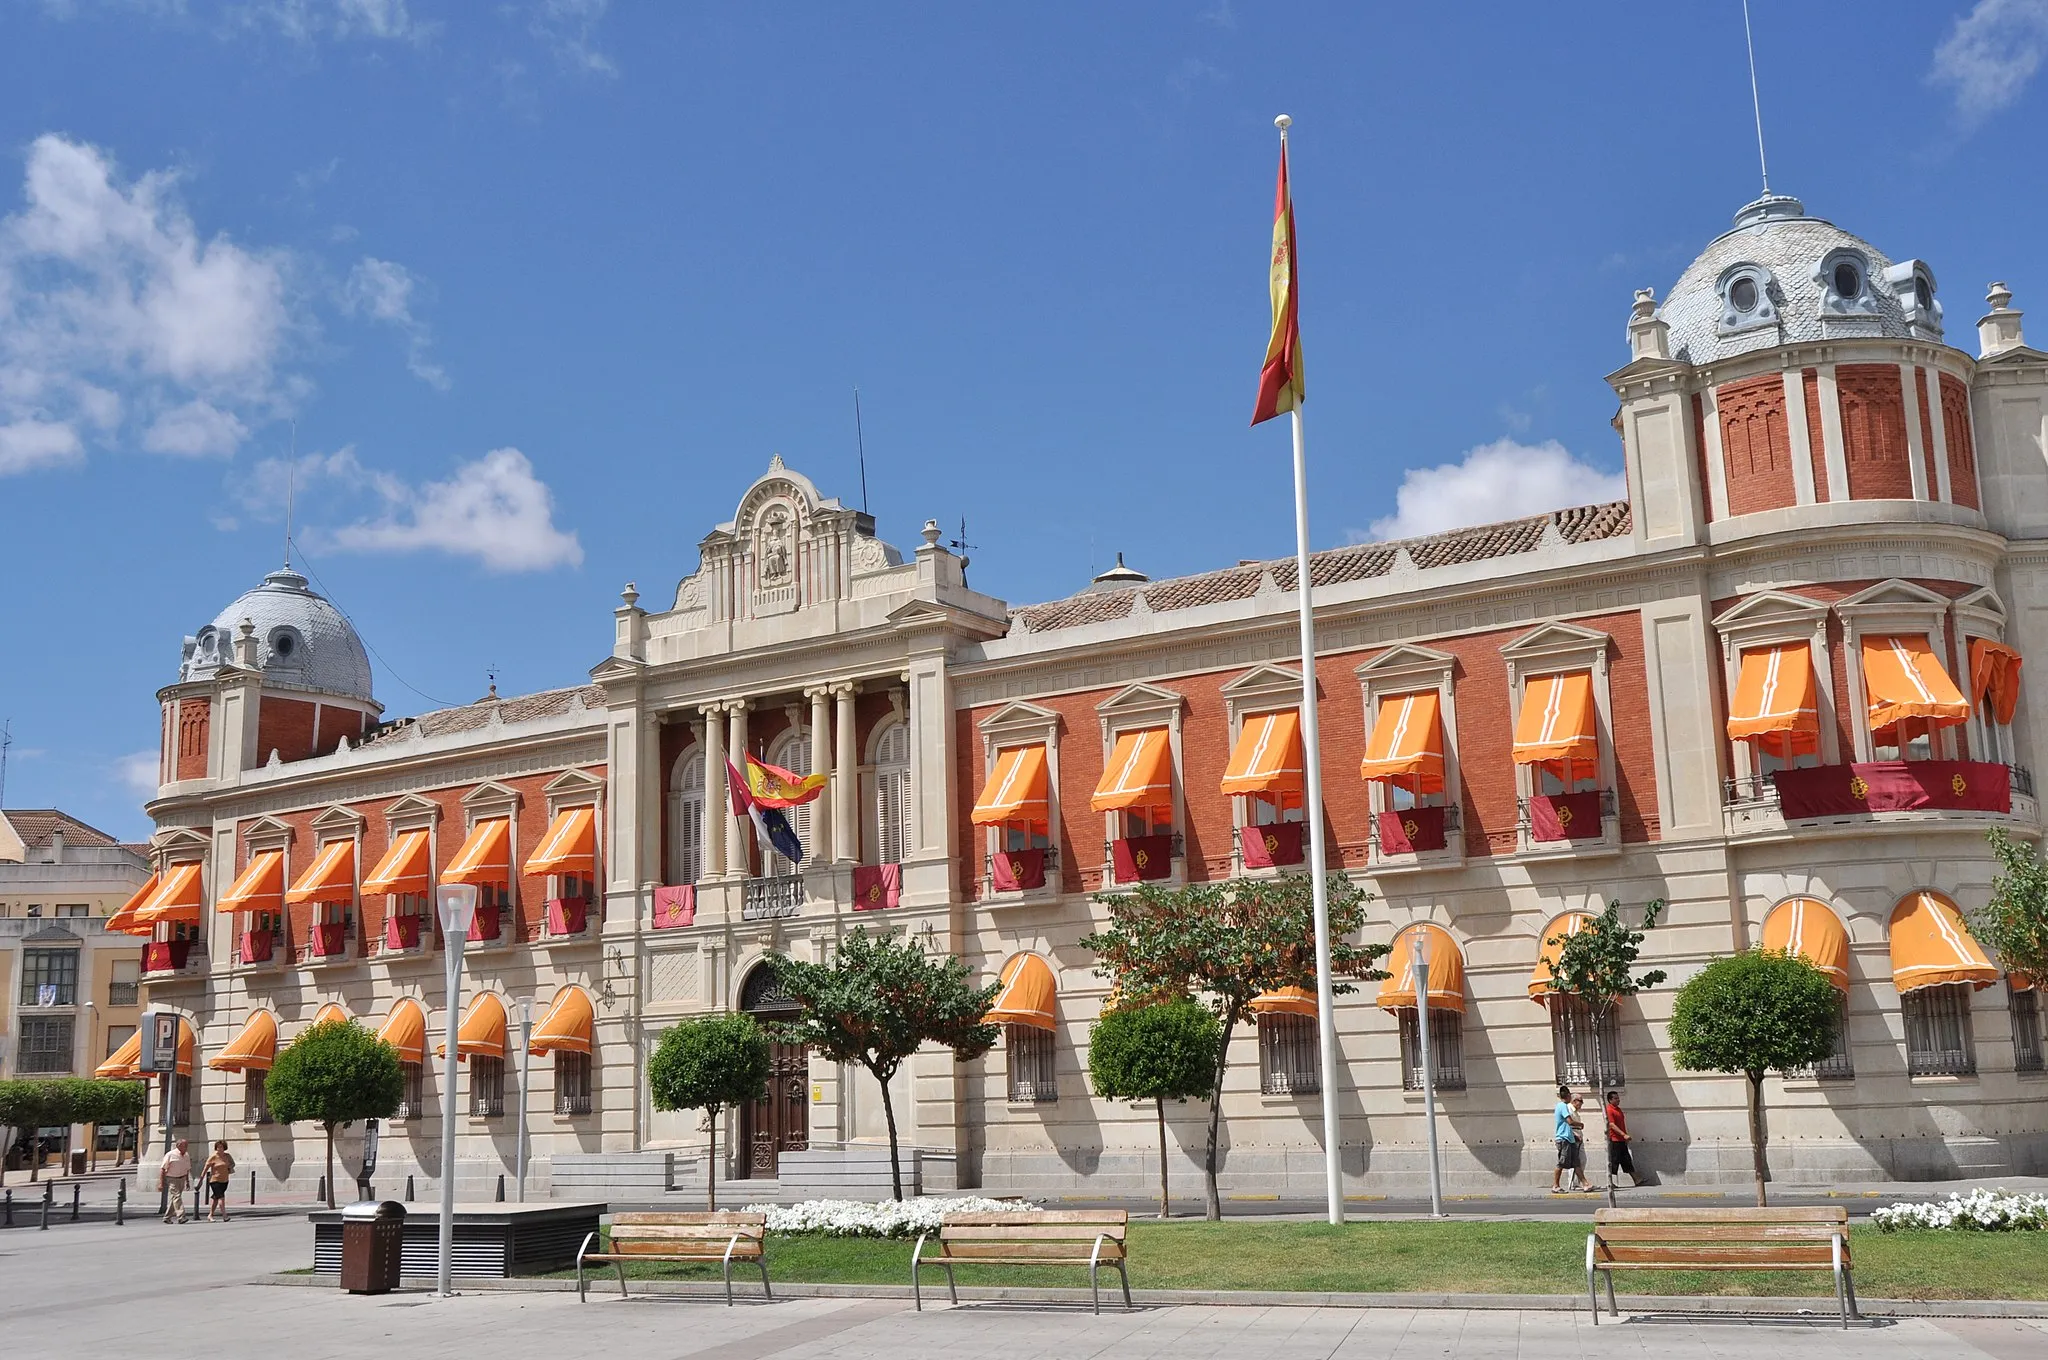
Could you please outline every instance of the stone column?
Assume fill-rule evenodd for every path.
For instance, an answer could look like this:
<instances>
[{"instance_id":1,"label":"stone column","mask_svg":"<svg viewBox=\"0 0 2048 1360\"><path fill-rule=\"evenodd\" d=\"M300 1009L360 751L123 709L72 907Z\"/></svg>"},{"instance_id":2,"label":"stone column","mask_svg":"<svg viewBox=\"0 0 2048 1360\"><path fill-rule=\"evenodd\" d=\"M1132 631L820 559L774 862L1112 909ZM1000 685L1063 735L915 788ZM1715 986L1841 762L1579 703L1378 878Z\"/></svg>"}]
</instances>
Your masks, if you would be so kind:
<instances>
[{"instance_id":1,"label":"stone column","mask_svg":"<svg viewBox=\"0 0 2048 1360\"><path fill-rule=\"evenodd\" d=\"M830 774L832 767L830 739L830 691L828 687L815 687L805 692L810 702L810 775ZM829 784L831 796L821 796L812 803L812 855L822 860L825 849L836 844L832 833L837 819L832 815L837 793Z\"/></svg>"},{"instance_id":2,"label":"stone column","mask_svg":"<svg viewBox=\"0 0 2048 1360\"><path fill-rule=\"evenodd\" d=\"M837 759L833 776L834 811L832 816L834 835L834 856L838 861L850 863L859 858L857 725L854 683L843 683L832 687L837 703L835 730Z\"/></svg>"},{"instance_id":3,"label":"stone column","mask_svg":"<svg viewBox=\"0 0 2048 1360\"><path fill-rule=\"evenodd\" d=\"M727 827L730 803L726 786L726 748L722 706L715 704L704 706L702 728L705 753L705 794L702 812L703 826L701 838L700 879L709 880L722 876L726 869Z\"/></svg>"},{"instance_id":4,"label":"stone column","mask_svg":"<svg viewBox=\"0 0 2048 1360\"><path fill-rule=\"evenodd\" d=\"M729 716L729 733L727 759L736 766L743 766L748 747L748 701L744 699L729 701L726 709ZM744 827L735 825L730 839L727 863L728 872L739 879L749 876L749 841ZM720 799L721 808L729 808L729 799Z\"/></svg>"}]
</instances>

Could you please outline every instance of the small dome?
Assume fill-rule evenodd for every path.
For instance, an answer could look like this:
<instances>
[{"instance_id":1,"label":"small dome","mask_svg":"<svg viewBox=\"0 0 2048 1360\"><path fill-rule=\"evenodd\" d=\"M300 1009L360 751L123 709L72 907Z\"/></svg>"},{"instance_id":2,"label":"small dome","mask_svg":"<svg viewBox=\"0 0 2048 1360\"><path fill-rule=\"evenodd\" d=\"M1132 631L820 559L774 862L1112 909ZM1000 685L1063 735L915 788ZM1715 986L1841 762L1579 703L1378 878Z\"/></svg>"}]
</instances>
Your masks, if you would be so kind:
<instances>
[{"instance_id":1,"label":"small dome","mask_svg":"<svg viewBox=\"0 0 2048 1360\"><path fill-rule=\"evenodd\" d=\"M1671 357L1698 365L1781 344L1859 337L1915 338L1916 333L1888 275L1895 272L1892 261L1865 241L1824 220L1806 215L1798 198L1769 194L1738 211L1733 228L1710 243L1677 280L1657 314L1670 328Z\"/></svg>"},{"instance_id":2,"label":"small dome","mask_svg":"<svg viewBox=\"0 0 2048 1360\"><path fill-rule=\"evenodd\" d=\"M259 586L241 595L185 644L179 675L180 682L209 678L218 668L234 663L236 637L245 618L253 623L259 664L269 687L333 694L373 702L372 677L367 653L354 628L335 606L310 588L306 578L287 568L268 574Z\"/></svg>"}]
</instances>

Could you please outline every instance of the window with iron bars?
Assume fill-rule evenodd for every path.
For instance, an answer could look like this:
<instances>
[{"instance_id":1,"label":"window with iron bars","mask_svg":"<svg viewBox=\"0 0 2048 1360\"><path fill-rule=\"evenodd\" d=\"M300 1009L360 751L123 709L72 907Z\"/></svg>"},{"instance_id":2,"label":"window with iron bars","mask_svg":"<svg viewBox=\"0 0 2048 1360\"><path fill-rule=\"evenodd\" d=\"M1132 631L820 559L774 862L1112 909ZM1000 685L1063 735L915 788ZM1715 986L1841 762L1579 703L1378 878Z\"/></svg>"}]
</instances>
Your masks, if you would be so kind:
<instances>
[{"instance_id":1,"label":"window with iron bars","mask_svg":"<svg viewBox=\"0 0 2048 1360\"><path fill-rule=\"evenodd\" d=\"M2038 985L2026 990L2012 989L2009 979L2009 1010L2012 1028L2016 1071L2024 1073L2041 1073L2044 1069L2044 1054L2040 1007L2040 989Z\"/></svg>"},{"instance_id":2,"label":"window with iron bars","mask_svg":"<svg viewBox=\"0 0 2048 1360\"><path fill-rule=\"evenodd\" d=\"M1313 1094L1320 1092L1319 1039L1317 1021L1312 1017L1275 1011L1257 1017L1262 1093L1270 1095Z\"/></svg>"},{"instance_id":3,"label":"window with iron bars","mask_svg":"<svg viewBox=\"0 0 2048 1360\"><path fill-rule=\"evenodd\" d=\"M1619 1042L1617 1008L1610 1006L1596 1016L1588 1004L1579 997L1554 992L1548 999L1554 1052L1555 1079L1561 1085L1588 1089L1618 1087L1624 1084Z\"/></svg>"},{"instance_id":4,"label":"window with iron bars","mask_svg":"<svg viewBox=\"0 0 2048 1360\"><path fill-rule=\"evenodd\" d=\"M16 1072L22 1075L42 1075L65 1074L72 1071L73 1059L74 1017L66 1016L23 1016L18 1019L19 1032Z\"/></svg>"},{"instance_id":5,"label":"window with iron bars","mask_svg":"<svg viewBox=\"0 0 2048 1360\"><path fill-rule=\"evenodd\" d=\"M1430 1065L1433 1071L1434 1087L1438 1090L1462 1090L1467 1087L1462 1057L1462 1014L1448 1008L1432 1007L1429 1012ZM1403 1065L1403 1086L1405 1090L1421 1090L1423 1086L1419 1028L1416 1009L1410 1008L1398 1012Z\"/></svg>"},{"instance_id":6,"label":"window with iron bars","mask_svg":"<svg viewBox=\"0 0 2048 1360\"><path fill-rule=\"evenodd\" d=\"M192 1092L195 1082L191 1076L182 1073L176 1074L174 1087L172 1083L172 1074L167 1073L159 1078L157 1107L160 1112L164 1107L166 1088L170 1087L174 1093L171 1100L171 1121L174 1127L182 1128L191 1125Z\"/></svg>"},{"instance_id":7,"label":"window with iron bars","mask_svg":"<svg viewBox=\"0 0 2048 1360\"><path fill-rule=\"evenodd\" d=\"M423 1064L412 1062L401 1062L403 1083L400 1101L393 1117L399 1119L420 1118L425 1111L423 1091Z\"/></svg>"},{"instance_id":8,"label":"window with iron bars","mask_svg":"<svg viewBox=\"0 0 2048 1360\"><path fill-rule=\"evenodd\" d=\"M1025 1024L1006 1024L1004 1041L1007 1061L1008 1099L1013 1102L1044 1102L1057 1100L1054 1033Z\"/></svg>"},{"instance_id":9,"label":"window with iron bars","mask_svg":"<svg viewBox=\"0 0 2048 1360\"><path fill-rule=\"evenodd\" d=\"M123 1007L134 1006L139 1003L140 960L136 959L121 959L113 961L109 984L108 1001L109 1007Z\"/></svg>"},{"instance_id":10,"label":"window with iron bars","mask_svg":"<svg viewBox=\"0 0 2048 1360\"><path fill-rule=\"evenodd\" d=\"M592 1072L592 1059L591 1054L559 1051L555 1055L555 1108L558 1115L583 1115L591 1112L593 1095Z\"/></svg>"},{"instance_id":11,"label":"window with iron bars","mask_svg":"<svg viewBox=\"0 0 2048 1360\"><path fill-rule=\"evenodd\" d=\"M1848 1016L1848 997L1839 993L1834 1052L1811 1069L1811 1075L1818 1079L1853 1079L1854 1073L1849 1041Z\"/></svg>"},{"instance_id":12,"label":"window with iron bars","mask_svg":"<svg viewBox=\"0 0 2048 1360\"><path fill-rule=\"evenodd\" d=\"M504 1087L505 1065L503 1059L472 1055L468 1060L469 1072L469 1114L474 1117L496 1117L504 1114Z\"/></svg>"},{"instance_id":13,"label":"window with iron bars","mask_svg":"<svg viewBox=\"0 0 2048 1360\"><path fill-rule=\"evenodd\" d=\"M1974 1074L1976 1068L1970 1022L1970 985L1964 982L1916 988L1902 997L1910 1076Z\"/></svg>"},{"instance_id":14,"label":"window with iron bars","mask_svg":"<svg viewBox=\"0 0 2048 1360\"><path fill-rule=\"evenodd\" d=\"M245 1072L244 1108L244 1123L252 1125L270 1124L272 1120L268 1104L266 1087L267 1071L250 1069Z\"/></svg>"}]
</instances>

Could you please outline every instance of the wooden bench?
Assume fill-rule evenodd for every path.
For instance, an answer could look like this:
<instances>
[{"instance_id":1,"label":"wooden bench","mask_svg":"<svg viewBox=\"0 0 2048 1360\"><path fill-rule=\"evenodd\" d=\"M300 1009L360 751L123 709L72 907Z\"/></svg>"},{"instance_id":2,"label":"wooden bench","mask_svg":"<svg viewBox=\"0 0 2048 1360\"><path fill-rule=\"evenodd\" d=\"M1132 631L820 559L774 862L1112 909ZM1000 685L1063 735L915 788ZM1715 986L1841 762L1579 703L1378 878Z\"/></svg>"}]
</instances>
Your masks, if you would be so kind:
<instances>
[{"instance_id":1,"label":"wooden bench","mask_svg":"<svg viewBox=\"0 0 2048 1360\"><path fill-rule=\"evenodd\" d=\"M1066 1265L1088 1267L1095 1312L1100 1314L1099 1267L1112 1266L1119 1272L1126 1309L1133 1307L1126 1265L1128 1220L1126 1211L1022 1211L947 1215L937 1234L937 1253L929 1258L923 1255L931 1233L920 1234L913 1256L913 1290L916 1307L921 1310L920 1270L926 1264L946 1270L950 1301L958 1303L954 1272L958 1264L1027 1266Z\"/></svg>"},{"instance_id":2,"label":"wooden bench","mask_svg":"<svg viewBox=\"0 0 2048 1360\"><path fill-rule=\"evenodd\" d=\"M577 1255L577 1288L579 1300L586 1300L584 1263L610 1261L615 1267L623 1298L627 1294L624 1265L628 1261L715 1262L721 1263L728 1306L733 1304L732 1267L735 1262L750 1263L760 1271L765 1296L773 1299L765 1264L766 1215L759 1213L731 1212L622 1212L611 1216L608 1251L595 1251L600 1235L594 1232L586 1237Z\"/></svg>"},{"instance_id":3,"label":"wooden bench","mask_svg":"<svg viewBox=\"0 0 2048 1360\"><path fill-rule=\"evenodd\" d=\"M1587 1284L1597 1326L1600 1306L1595 1279L1605 1274L1610 1316L1618 1316L1612 1273L1618 1270L1782 1271L1823 1270L1833 1273L1844 1328L1856 1314L1846 1208L1829 1208L1707 1208L1599 1209L1586 1245Z\"/></svg>"}]
</instances>

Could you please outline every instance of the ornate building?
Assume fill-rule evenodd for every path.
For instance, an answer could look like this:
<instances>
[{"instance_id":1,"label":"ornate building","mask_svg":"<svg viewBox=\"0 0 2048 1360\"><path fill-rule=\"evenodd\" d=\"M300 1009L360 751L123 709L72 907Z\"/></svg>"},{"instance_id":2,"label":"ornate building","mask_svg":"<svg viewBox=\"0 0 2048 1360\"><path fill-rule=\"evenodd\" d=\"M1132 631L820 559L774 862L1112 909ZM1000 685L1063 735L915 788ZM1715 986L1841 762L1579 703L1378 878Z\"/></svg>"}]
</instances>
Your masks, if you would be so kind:
<instances>
[{"instance_id":1,"label":"ornate building","mask_svg":"<svg viewBox=\"0 0 2048 1360\"><path fill-rule=\"evenodd\" d=\"M319 1144L262 1121L260 1073L275 1047L331 1005L383 1031L413 1068L379 1174L439 1175L438 1075L425 1043L445 1015L429 896L436 880L484 887L463 1019L464 1193L510 1172L520 1106L532 1132L534 1185L648 1197L696 1183L697 1121L650 1108L641 1062L661 1028L690 1014L783 1008L759 961L773 949L816 958L860 921L901 929L1002 983L999 1048L971 1064L920 1054L895 1099L921 1186L1099 1193L1145 1185L1151 1114L1090 1098L1084 1051L1107 987L1078 941L1102 919L1093 895L1127 881L1282 873L1304 857L1292 560L1155 582L1121 565L1072 598L1015 609L976 590L932 523L907 558L778 459L701 544L697 569L651 608L628 586L591 684L385 722L348 624L293 574L275 573L187 644L178 682L166 688L156 881L121 922L146 931L151 1003L185 1010L198 1028L193 1136L228 1136L246 1165L309 1184ZM2039 1001L1982 955L1962 919L1989 891L1988 827L2039 837L2034 765L2048 542L2048 354L2026 347L2009 292L1993 284L1974 355L1948 343L1935 276L1773 196L1746 206L1662 301L1639 292L1627 323L1631 360L1613 374L1629 499L1425 538L1334 549L1313 558L1327 824L1340 866L1375 894L1369 939L1432 942L1432 1049L1450 1179L1477 1187L1547 1176L1553 1086L1626 1086L1638 1160L1669 1182L1742 1180L1749 1166L1740 1081L1678 1072L1667 1050L1668 984L1599 1017L1546 995L1546 944L1607 901L1668 903L1645 958L1680 979L1710 957L1763 942L1813 957L1843 990L1840 1051L1814 1070L1772 1078L1772 1161L1781 1176L1842 1181L2048 1169ZM1274 995L1239 1035L1224 1100L1229 1190L1320 1192L1321 1101L1341 1102L1348 1183L1360 1194L1419 1180L1424 1166L1413 990L1393 983L1339 999L1340 1091L1320 1091L1312 998ZM802 1051L779 1050L770 1097L732 1115L725 1174L809 1186L863 1184L882 1128L878 1092ZM721 771L742 750L829 782L795 818L808 857L790 865L728 813ZM1184 1157L1199 1157L1198 1107L1172 1120Z\"/></svg>"}]
</instances>

